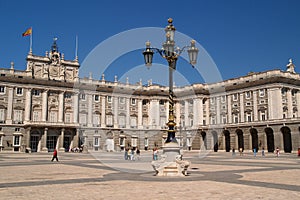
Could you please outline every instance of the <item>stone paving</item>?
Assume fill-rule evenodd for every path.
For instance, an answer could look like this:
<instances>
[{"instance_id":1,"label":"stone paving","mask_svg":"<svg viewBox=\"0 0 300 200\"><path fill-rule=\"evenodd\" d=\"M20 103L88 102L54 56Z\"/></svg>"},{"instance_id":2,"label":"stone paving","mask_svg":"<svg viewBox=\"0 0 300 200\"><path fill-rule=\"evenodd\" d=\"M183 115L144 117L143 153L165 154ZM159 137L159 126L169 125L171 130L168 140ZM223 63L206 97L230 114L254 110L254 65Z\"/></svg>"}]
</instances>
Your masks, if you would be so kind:
<instances>
[{"instance_id":1,"label":"stone paving","mask_svg":"<svg viewBox=\"0 0 300 200\"><path fill-rule=\"evenodd\" d=\"M124 160L123 152L94 152L86 154L78 153L59 153L60 162L50 162L52 154L33 153L29 154L0 152L0 167L1 171L0 182L0 199L94 199L202 199L300 199L300 158L295 154L281 154L278 158L273 154L266 154L265 158L258 154L256 158L250 153L246 153L242 156L233 156L229 153L221 152L204 152L192 151L184 153L184 159L190 160L192 164L189 170L189 175L185 177L156 177L150 164L152 157L151 152L141 152L141 158L134 161Z\"/></svg>"}]
</instances>

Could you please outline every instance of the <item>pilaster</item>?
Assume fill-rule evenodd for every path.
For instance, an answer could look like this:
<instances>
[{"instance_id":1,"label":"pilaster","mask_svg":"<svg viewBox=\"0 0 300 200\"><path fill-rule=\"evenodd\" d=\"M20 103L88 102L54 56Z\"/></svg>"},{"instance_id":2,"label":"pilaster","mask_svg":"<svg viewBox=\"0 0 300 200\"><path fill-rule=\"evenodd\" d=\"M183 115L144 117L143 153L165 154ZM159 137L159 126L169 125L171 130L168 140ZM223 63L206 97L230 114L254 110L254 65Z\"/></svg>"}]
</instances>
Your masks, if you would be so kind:
<instances>
[{"instance_id":1,"label":"pilaster","mask_svg":"<svg viewBox=\"0 0 300 200\"><path fill-rule=\"evenodd\" d=\"M47 113L48 97L48 90L44 90L42 94L42 121L45 122L46 122L47 118Z\"/></svg>"},{"instance_id":2,"label":"pilaster","mask_svg":"<svg viewBox=\"0 0 300 200\"><path fill-rule=\"evenodd\" d=\"M60 92L59 95L59 105L58 110L59 108L58 113L58 122L63 122L64 105L64 92Z\"/></svg>"}]
</instances>

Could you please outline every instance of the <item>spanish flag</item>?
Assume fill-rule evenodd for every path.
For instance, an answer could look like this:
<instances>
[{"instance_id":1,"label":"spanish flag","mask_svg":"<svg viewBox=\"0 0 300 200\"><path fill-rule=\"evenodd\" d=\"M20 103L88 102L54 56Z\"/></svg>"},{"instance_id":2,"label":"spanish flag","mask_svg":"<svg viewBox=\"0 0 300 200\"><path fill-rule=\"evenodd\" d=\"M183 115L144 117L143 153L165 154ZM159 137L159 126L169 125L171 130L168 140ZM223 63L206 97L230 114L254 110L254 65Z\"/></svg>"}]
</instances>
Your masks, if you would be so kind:
<instances>
[{"instance_id":1,"label":"spanish flag","mask_svg":"<svg viewBox=\"0 0 300 200\"><path fill-rule=\"evenodd\" d=\"M25 36L27 36L32 34L32 27L28 28L24 33L22 33L23 38Z\"/></svg>"}]
</instances>

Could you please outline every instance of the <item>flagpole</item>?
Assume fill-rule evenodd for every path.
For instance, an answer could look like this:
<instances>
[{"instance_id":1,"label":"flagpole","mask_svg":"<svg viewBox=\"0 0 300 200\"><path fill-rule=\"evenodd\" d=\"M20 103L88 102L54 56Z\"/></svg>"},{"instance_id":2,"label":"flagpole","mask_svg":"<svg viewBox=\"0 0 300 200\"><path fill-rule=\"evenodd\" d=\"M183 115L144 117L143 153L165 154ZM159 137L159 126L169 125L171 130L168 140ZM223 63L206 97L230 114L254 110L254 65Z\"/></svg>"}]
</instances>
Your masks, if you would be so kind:
<instances>
[{"instance_id":1,"label":"flagpole","mask_svg":"<svg viewBox=\"0 0 300 200\"><path fill-rule=\"evenodd\" d=\"M31 28L30 41L30 49L29 53L32 54L32 34L33 36L32 26Z\"/></svg>"}]
</instances>

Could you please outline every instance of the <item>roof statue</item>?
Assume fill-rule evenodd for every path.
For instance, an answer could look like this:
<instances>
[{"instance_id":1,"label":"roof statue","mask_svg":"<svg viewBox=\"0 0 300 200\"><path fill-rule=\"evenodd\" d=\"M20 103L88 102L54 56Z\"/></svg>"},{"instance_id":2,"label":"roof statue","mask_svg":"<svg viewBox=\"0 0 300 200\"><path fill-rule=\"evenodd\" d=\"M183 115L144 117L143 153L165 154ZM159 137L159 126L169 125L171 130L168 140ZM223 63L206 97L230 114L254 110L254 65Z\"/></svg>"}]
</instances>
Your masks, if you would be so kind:
<instances>
[{"instance_id":1,"label":"roof statue","mask_svg":"<svg viewBox=\"0 0 300 200\"><path fill-rule=\"evenodd\" d=\"M286 65L287 69L286 71L293 73L295 73L295 65L293 63L291 57L289 60L289 63Z\"/></svg>"}]
</instances>

